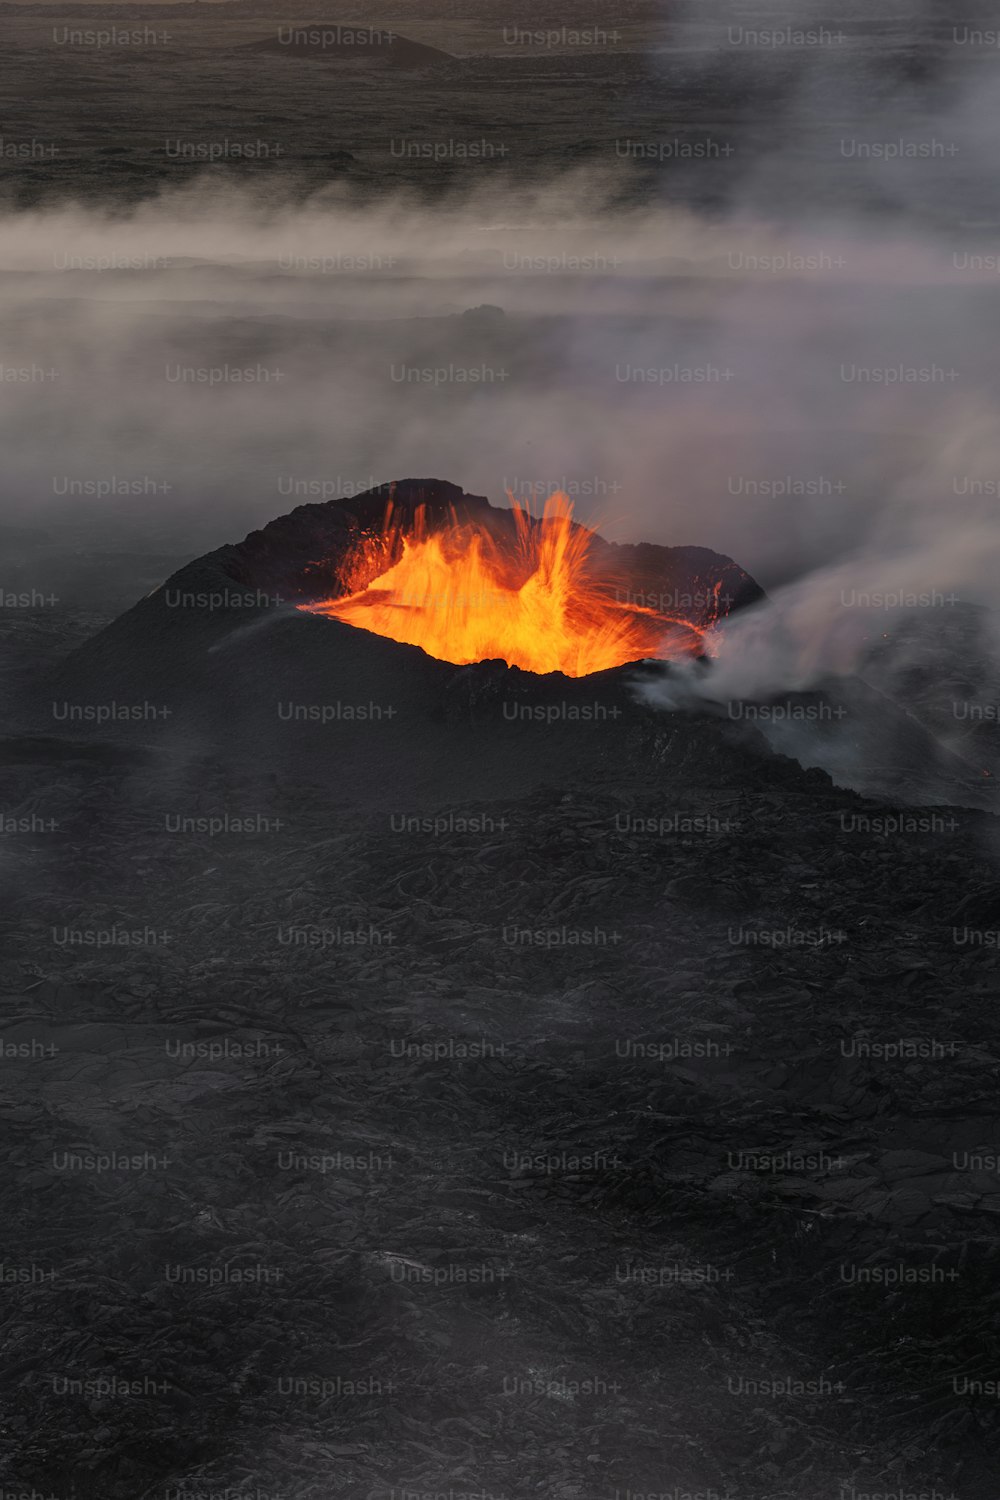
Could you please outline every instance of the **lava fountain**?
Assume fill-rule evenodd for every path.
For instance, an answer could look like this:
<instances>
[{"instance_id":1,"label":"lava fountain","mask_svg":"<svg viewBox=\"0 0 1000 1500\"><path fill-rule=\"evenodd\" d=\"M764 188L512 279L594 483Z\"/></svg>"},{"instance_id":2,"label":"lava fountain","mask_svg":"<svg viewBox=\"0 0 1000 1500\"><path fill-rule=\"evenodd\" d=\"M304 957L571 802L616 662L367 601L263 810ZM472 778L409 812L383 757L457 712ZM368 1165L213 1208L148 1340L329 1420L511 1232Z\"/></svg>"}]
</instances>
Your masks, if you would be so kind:
<instances>
[{"instance_id":1,"label":"lava fountain","mask_svg":"<svg viewBox=\"0 0 1000 1500\"><path fill-rule=\"evenodd\" d=\"M419 646L430 656L457 664L496 659L540 675L557 671L576 678L646 658L675 659L711 655L721 582L705 607L687 612L637 603L592 565L596 532L572 520L572 501L560 492L548 499L539 520L512 499L511 526L502 534L474 519L460 519L454 509L433 529L421 505L403 519L395 515L389 499L382 528L364 533L355 551L344 594L300 605L301 610L324 615L399 642Z\"/></svg>"}]
</instances>

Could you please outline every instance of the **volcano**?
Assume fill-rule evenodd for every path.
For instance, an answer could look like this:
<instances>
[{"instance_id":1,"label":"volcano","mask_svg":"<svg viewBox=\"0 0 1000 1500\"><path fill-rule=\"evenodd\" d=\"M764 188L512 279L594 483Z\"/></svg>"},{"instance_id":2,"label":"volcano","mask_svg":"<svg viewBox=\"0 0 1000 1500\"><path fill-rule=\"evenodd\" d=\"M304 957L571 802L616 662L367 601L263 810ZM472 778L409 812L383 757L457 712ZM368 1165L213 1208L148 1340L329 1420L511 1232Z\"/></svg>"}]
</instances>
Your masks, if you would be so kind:
<instances>
[{"instance_id":1,"label":"volcano","mask_svg":"<svg viewBox=\"0 0 1000 1500\"><path fill-rule=\"evenodd\" d=\"M914 1299L906 1313L950 1432L967 1413L953 1371L997 1368L997 1333L981 1309L997 1279L991 1236L999 1206L992 1150L995 954L973 940L996 929L998 878L985 820L942 805L918 817L863 798L767 746L754 718L643 703L636 684L712 677L714 636L761 591L733 561L698 548L614 547L573 522L561 501L535 519L434 481L411 481L291 514L183 568L66 660L50 688L59 734L3 742L8 839L4 977L12 1000L3 1070L13 1150L39 1180L50 1148L56 1178L46 1193L8 1189L12 1266L53 1246L44 1322L18 1319L11 1354L25 1374L65 1365L74 1382L137 1366L93 1364L94 1285L127 1350L153 1350L181 1424L156 1438L153 1402L104 1401L84 1499L149 1492L197 1468L215 1493L234 1492L263 1442L285 1467L256 1467L271 1494L344 1493L529 1493L540 1461L560 1471L547 1494L591 1495L595 1455L618 1493L730 1494L749 1472L753 1494L772 1493L774 1437L743 1384L778 1368L845 1385L846 1399L823 1401L823 1444L797 1445L790 1494L835 1495L846 1453L878 1451L879 1472L927 1420L894 1307L875 1317L869 1284L844 1280L844 1266L957 1270L943 1335L939 1302ZM53 1486L76 1466L86 1410L67 1433L67 1398L47 1379L17 1386L17 1430L45 1436ZM256 1354L287 1349L337 1396L345 1349L379 1386L371 1400L275 1406L275 1367ZM841 737L868 764L865 724L897 725L907 758L931 765L934 747L889 699L871 691ZM520 665L537 610L566 671ZM85 1181L85 1164L150 1158L152 1180ZM616 1396L562 1400L561 1372L589 1370ZM260 1273L265 1245L281 1276L252 1288L237 1279L248 1252ZM689 1469L673 1470L681 1421L691 1433ZM459 1441L428 1448L443 1411ZM73 1239L49 1223L56 1194ZM620 663L585 671L596 648ZM539 1395L538 1370L560 1399Z\"/></svg>"},{"instance_id":2,"label":"volcano","mask_svg":"<svg viewBox=\"0 0 1000 1500\"><path fill-rule=\"evenodd\" d=\"M612 544L574 521L566 497L554 496L537 519L515 503L509 510L438 480L405 480L384 485L356 497L301 507L249 536L240 546L210 554L229 578L247 588L277 589L291 602L362 625L365 605L382 594L390 572L403 595L402 606L448 607L452 623L458 614L486 603L485 594L524 592L534 577L539 595L547 582L561 594L559 610L550 611L543 623L552 629L557 613L593 624L595 610L617 611L622 622L644 616L654 628L635 637L636 650L622 649L619 661L597 660L591 670L646 656L694 655L704 632L731 611L763 599L763 591L732 559L701 547ZM688 639L663 639L679 626L687 630ZM497 628L498 658L505 648L503 622ZM587 675L585 660L568 669L568 675ZM448 600L435 590L454 587L459 596ZM185 587L185 569L167 584ZM413 568L400 576L398 567L406 555ZM658 650L656 622L662 625Z\"/></svg>"},{"instance_id":3,"label":"volcano","mask_svg":"<svg viewBox=\"0 0 1000 1500\"><path fill-rule=\"evenodd\" d=\"M604 786L635 784L661 765L666 742L672 769L704 770L731 757L785 755L871 797L993 808L995 783L911 712L911 704L857 678L830 679L813 695L784 695L773 707L713 701L713 656L724 650L727 620L766 598L759 586L733 559L701 547L611 543L573 520L566 496L552 496L540 516L493 504L444 481L415 479L383 485L352 498L300 506L244 539L192 561L62 662L29 709L32 733L103 735L333 784L347 802L370 803L390 784L413 800L522 794L540 784L572 787L596 775ZM682 688L678 713L669 709L671 682Z\"/></svg>"},{"instance_id":4,"label":"volcano","mask_svg":"<svg viewBox=\"0 0 1000 1500\"><path fill-rule=\"evenodd\" d=\"M393 782L427 795L563 780L596 763L627 772L629 735L644 734L663 715L639 702L634 686L650 661L702 659L725 616L764 597L757 583L732 559L700 547L613 544L572 520L566 501L553 498L540 517L498 506L444 481L416 479L387 484L352 498L301 506L244 539L189 563L66 660L50 687L61 727L85 733L97 728L288 770L307 762L352 798Z\"/></svg>"},{"instance_id":5,"label":"volcano","mask_svg":"<svg viewBox=\"0 0 1000 1500\"><path fill-rule=\"evenodd\" d=\"M348 802L371 802L391 784L412 799L521 794L542 783L571 787L594 775L606 786L630 784L650 774L669 738L671 763L692 768L731 756L784 754L870 796L992 807L992 783L950 751L900 703L854 678L829 682L811 707L782 700L779 712L747 712L690 695L682 713L667 712L658 686L676 670L709 680L730 617L764 600L760 586L731 558L702 547L611 543L573 520L567 497L551 496L541 516L493 504L448 482L410 478L353 497L299 507L246 537L189 563L65 660L44 686L31 728L92 737L95 732L332 783Z\"/></svg>"}]
</instances>

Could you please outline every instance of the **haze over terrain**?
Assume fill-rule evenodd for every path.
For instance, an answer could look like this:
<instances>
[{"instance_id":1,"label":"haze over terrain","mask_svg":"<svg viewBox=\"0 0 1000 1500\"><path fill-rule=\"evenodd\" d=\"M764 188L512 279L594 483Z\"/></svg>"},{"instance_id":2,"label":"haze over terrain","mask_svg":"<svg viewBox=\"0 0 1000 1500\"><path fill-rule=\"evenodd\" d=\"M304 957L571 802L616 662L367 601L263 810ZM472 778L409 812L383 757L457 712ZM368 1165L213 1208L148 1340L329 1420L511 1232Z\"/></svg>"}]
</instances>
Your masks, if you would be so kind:
<instances>
[{"instance_id":1,"label":"haze over terrain","mask_svg":"<svg viewBox=\"0 0 1000 1500\"><path fill-rule=\"evenodd\" d=\"M8 1175L0 1186L11 1376L0 1395L0 1499L507 1500L996 1500L997 1193L998 651L1000 189L995 168L1000 57L992 8L931 3L768 6L697 0L540 10L535 0L390 0L378 11L321 0L29 3L0 4L0 645L9 724L0 740L0 978L10 999L0 1038ZM333 507L393 481L401 507L465 495L540 508L557 489L624 554L642 582L735 579L745 604L689 663L632 662L571 678L446 653L448 632L357 631L329 601L381 547L385 493ZM154 1382L137 1393L86 1384L112 1372ZM88 1165L116 1151L145 1163L135 1174Z\"/></svg>"},{"instance_id":2,"label":"haze over terrain","mask_svg":"<svg viewBox=\"0 0 1000 1500\"><path fill-rule=\"evenodd\" d=\"M0 228L6 382L4 508L10 525L92 528L130 552L184 553L241 535L298 500L327 497L405 474L435 473L495 498L566 484L582 515L621 539L704 544L733 554L770 589L806 576L837 594L845 560L857 589L906 589L918 574L936 589L990 599L995 566L991 525L997 478L990 315L996 294L995 60L931 7L838 15L836 42L808 47L731 44L789 19L736 7L645 9L595 45L526 45L485 10L466 29L438 8L408 13L412 35L459 58L418 72L246 51L245 38L276 35L272 8L234 4L170 37L133 46L60 43L60 7L6 8L3 24L20 65L6 87L3 141L54 153L4 161L9 213ZM211 162L181 153L241 147L262 154ZM819 6L794 18L823 36L832 23ZM95 496L110 481L140 492ZM486 302L507 314L460 315Z\"/></svg>"}]
</instances>

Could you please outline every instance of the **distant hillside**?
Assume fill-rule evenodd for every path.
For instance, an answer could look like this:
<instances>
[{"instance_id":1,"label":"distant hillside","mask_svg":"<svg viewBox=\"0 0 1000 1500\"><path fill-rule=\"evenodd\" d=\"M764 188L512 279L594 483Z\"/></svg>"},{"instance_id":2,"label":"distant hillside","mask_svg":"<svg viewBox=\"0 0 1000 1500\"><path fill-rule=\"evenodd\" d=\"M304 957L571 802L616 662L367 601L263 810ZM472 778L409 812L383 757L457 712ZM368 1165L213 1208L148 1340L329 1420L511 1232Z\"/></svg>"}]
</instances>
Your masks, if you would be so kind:
<instances>
[{"instance_id":1,"label":"distant hillside","mask_svg":"<svg viewBox=\"0 0 1000 1500\"><path fill-rule=\"evenodd\" d=\"M314 24L300 18L305 14L347 26L370 27L372 8L366 0L167 0L167 4L151 0L47 0L43 3L25 3L21 0L0 0L0 13L23 14L47 14L79 9L94 17L146 16L157 11L188 15L229 13L241 17L293 17L298 25ZM607 18L607 0L578 0L571 23L553 11L539 10L538 0L477 0L475 20L502 26L545 28L599 26L610 32L619 24L641 22L657 23L670 17L665 0L623 0L612 21ZM468 0L385 0L379 8L379 22L465 21L469 16Z\"/></svg>"},{"instance_id":2,"label":"distant hillside","mask_svg":"<svg viewBox=\"0 0 1000 1500\"><path fill-rule=\"evenodd\" d=\"M419 67L450 60L450 54L430 46L413 41L394 32L324 21L280 24L274 35L246 44L244 50L321 59L376 61L399 67Z\"/></svg>"}]
</instances>

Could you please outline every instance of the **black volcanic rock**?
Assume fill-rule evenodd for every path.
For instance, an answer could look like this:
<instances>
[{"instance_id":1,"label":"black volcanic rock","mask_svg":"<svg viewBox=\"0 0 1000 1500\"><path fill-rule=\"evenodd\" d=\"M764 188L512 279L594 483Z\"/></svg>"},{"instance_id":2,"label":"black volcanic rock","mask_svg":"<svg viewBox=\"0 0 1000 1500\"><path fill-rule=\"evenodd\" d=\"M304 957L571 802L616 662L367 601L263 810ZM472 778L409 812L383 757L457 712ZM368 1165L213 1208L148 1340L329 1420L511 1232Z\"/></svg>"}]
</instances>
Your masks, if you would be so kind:
<instances>
[{"instance_id":1,"label":"black volcanic rock","mask_svg":"<svg viewBox=\"0 0 1000 1500\"><path fill-rule=\"evenodd\" d=\"M262 1493L375 1495L400 1486L578 1497L595 1493L595 1456L609 1477L653 1493L687 1441L676 1493L826 1496L893 1468L903 1445L936 1474L920 1491L992 1500L996 1479L969 1482L968 1454L995 1475L995 1438L956 1388L955 1370L996 1370L1000 1341L989 1307L997 1275L997 949L971 940L996 932L999 879L990 819L958 813L946 837L929 825L887 837L883 809L768 750L754 724L634 704L629 682L664 670L657 663L576 679L534 676L492 660L462 667L287 605L198 602L198 592L325 588L387 493L305 508L185 568L67 661L61 693L89 706L171 699L174 756L66 734L4 745L5 813L44 818L43 831L5 840L2 972L8 997L2 1112L15 1171L5 1190L6 1266L49 1268L42 1285L9 1283L7 1447L39 1491L95 1500L203 1485L243 1493L250 1454ZM276 1373L341 1370L344 1352L395 1400L275 1402ZM763 1371L822 1372L831 1394L798 1404L793 1443L738 1383ZM276 724L276 698L350 702L357 693L398 704L394 720L303 725ZM615 1400L522 1399L499 1410L495 1395L533 1371L596 1372ZM62 1394L53 1369L75 1381L146 1373L165 1389L153 1398L93 1401ZM450 486L420 480L396 487L399 505L459 506L502 528L505 514ZM122 1176L57 1165L89 1149L157 1165ZM703 566L697 549L649 549L680 580ZM603 708L606 720L537 722L535 709ZM917 1284L845 1279L845 1265L919 1276ZM110 931L144 935L133 947L69 941Z\"/></svg>"},{"instance_id":2,"label":"black volcanic rock","mask_svg":"<svg viewBox=\"0 0 1000 1500\"><path fill-rule=\"evenodd\" d=\"M777 753L792 757L805 767L822 767L837 785L855 788L866 796L898 804L931 806L946 803L995 811L997 803L996 782L964 754L912 713L907 700L881 692L858 676L826 679L815 691L785 693L765 704L743 703L731 710L743 722L753 726Z\"/></svg>"}]
</instances>

